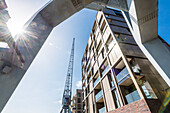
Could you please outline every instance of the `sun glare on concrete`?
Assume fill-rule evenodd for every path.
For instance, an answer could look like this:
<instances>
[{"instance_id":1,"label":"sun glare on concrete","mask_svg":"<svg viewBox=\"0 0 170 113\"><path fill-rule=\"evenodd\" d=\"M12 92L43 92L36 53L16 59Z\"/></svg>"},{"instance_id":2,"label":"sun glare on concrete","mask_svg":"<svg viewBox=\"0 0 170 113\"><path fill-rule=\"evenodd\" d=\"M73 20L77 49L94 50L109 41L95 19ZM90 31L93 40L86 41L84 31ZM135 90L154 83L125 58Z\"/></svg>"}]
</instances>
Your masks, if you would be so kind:
<instances>
[{"instance_id":1,"label":"sun glare on concrete","mask_svg":"<svg viewBox=\"0 0 170 113\"><path fill-rule=\"evenodd\" d=\"M7 24L10 31L13 37L17 34L22 34L24 32L23 25L21 23L12 21L13 20L9 20Z\"/></svg>"}]
</instances>

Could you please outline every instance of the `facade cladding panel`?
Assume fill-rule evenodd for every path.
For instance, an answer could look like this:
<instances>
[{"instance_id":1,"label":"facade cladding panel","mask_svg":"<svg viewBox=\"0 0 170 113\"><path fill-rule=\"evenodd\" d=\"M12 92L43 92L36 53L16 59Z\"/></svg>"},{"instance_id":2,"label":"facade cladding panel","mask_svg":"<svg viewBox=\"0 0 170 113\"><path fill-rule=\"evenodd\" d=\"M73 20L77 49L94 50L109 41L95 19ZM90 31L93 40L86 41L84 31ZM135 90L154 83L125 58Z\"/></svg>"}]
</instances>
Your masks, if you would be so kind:
<instances>
[{"instance_id":1,"label":"facade cladding panel","mask_svg":"<svg viewBox=\"0 0 170 113\"><path fill-rule=\"evenodd\" d=\"M134 113L141 112L139 113L162 112L160 111L168 112L169 108L160 106L165 102L169 90L168 86L146 57L142 52L136 43L123 17L121 12L110 8L107 8L102 11L98 11L85 51L82 60L82 80L83 84L82 88L84 93L83 106L83 112L88 113L106 113L104 112L113 113L125 113L129 112ZM166 46L167 44L162 38L162 41Z\"/></svg>"}]
</instances>

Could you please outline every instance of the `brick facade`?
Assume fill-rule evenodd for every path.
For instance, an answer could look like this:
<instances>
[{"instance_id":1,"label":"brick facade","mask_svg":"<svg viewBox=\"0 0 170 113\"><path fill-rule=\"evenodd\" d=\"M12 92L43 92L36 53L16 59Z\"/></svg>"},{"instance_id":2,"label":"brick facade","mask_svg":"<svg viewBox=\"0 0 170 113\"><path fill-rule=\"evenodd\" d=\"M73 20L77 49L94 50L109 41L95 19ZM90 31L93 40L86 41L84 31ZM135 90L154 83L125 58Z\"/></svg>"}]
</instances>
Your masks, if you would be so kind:
<instances>
[{"instance_id":1,"label":"brick facade","mask_svg":"<svg viewBox=\"0 0 170 113\"><path fill-rule=\"evenodd\" d=\"M112 111L108 112L109 113L151 113L151 112L145 100L143 99L141 99L137 101L124 106L116 109Z\"/></svg>"}]
</instances>

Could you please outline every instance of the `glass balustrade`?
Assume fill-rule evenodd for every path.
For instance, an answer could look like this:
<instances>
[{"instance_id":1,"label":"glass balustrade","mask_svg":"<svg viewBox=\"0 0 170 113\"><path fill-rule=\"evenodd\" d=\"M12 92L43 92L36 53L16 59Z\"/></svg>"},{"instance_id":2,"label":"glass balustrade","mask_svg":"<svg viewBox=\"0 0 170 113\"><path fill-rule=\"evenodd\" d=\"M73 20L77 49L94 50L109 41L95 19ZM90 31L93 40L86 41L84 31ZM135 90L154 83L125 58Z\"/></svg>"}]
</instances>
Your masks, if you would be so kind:
<instances>
[{"instance_id":1,"label":"glass balustrade","mask_svg":"<svg viewBox=\"0 0 170 113\"><path fill-rule=\"evenodd\" d=\"M102 90L98 92L95 96L96 102L102 98L103 96Z\"/></svg>"},{"instance_id":2,"label":"glass balustrade","mask_svg":"<svg viewBox=\"0 0 170 113\"><path fill-rule=\"evenodd\" d=\"M90 63L90 59L89 57L87 63L86 67L88 67Z\"/></svg>"},{"instance_id":3,"label":"glass balustrade","mask_svg":"<svg viewBox=\"0 0 170 113\"><path fill-rule=\"evenodd\" d=\"M95 87L98 82L99 82L100 78L99 76L95 81L94 84Z\"/></svg>"},{"instance_id":4,"label":"glass balustrade","mask_svg":"<svg viewBox=\"0 0 170 113\"><path fill-rule=\"evenodd\" d=\"M107 65L104 69L103 73L102 71L102 76L105 75L105 74L108 70L109 69L109 65Z\"/></svg>"},{"instance_id":5,"label":"glass balustrade","mask_svg":"<svg viewBox=\"0 0 170 113\"><path fill-rule=\"evenodd\" d=\"M118 82L122 80L125 76L129 74L129 73L126 67L120 72L119 73L116 77Z\"/></svg>"},{"instance_id":6,"label":"glass balustrade","mask_svg":"<svg viewBox=\"0 0 170 113\"><path fill-rule=\"evenodd\" d=\"M128 104L138 100L140 99L139 93L136 91L138 90L134 91L131 93L125 96L127 100Z\"/></svg>"},{"instance_id":7,"label":"glass balustrade","mask_svg":"<svg viewBox=\"0 0 170 113\"><path fill-rule=\"evenodd\" d=\"M82 83L86 82L85 81L85 79L83 79Z\"/></svg>"},{"instance_id":8,"label":"glass balustrade","mask_svg":"<svg viewBox=\"0 0 170 113\"><path fill-rule=\"evenodd\" d=\"M127 75L122 79L117 83L120 84L122 83L130 77L129 73L128 75Z\"/></svg>"},{"instance_id":9,"label":"glass balustrade","mask_svg":"<svg viewBox=\"0 0 170 113\"><path fill-rule=\"evenodd\" d=\"M88 81L89 83L91 81L92 77L91 75Z\"/></svg>"},{"instance_id":10,"label":"glass balustrade","mask_svg":"<svg viewBox=\"0 0 170 113\"><path fill-rule=\"evenodd\" d=\"M91 70L91 67L90 67L87 72L87 74L88 76Z\"/></svg>"},{"instance_id":11,"label":"glass balustrade","mask_svg":"<svg viewBox=\"0 0 170 113\"><path fill-rule=\"evenodd\" d=\"M99 113L106 113L105 108L104 106L103 108L99 109Z\"/></svg>"}]
</instances>

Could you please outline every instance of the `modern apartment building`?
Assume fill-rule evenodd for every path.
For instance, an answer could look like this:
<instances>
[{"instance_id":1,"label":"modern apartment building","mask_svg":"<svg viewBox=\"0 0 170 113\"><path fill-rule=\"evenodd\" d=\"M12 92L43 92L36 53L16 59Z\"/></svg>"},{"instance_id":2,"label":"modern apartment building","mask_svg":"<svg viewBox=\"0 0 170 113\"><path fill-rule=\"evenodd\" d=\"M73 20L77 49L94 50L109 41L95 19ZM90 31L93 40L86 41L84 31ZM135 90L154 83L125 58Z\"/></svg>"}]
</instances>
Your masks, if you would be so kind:
<instances>
[{"instance_id":1,"label":"modern apartment building","mask_svg":"<svg viewBox=\"0 0 170 113\"><path fill-rule=\"evenodd\" d=\"M75 95L72 97L71 106L71 112L74 113L82 113L83 109L83 102L82 104L83 98L83 93L82 89L76 89Z\"/></svg>"},{"instance_id":2,"label":"modern apartment building","mask_svg":"<svg viewBox=\"0 0 170 113\"><path fill-rule=\"evenodd\" d=\"M107 112L112 113L148 113L152 112L155 113L164 111L165 112L169 110L169 105L164 104L168 102L169 92L170 92L169 87L157 71L142 52L136 43L121 12L117 10L108 8L97 12L93 27L91 32L89 38L82 60L82 86L84 93L84 101L83 99L85 113L103 113ZM170 46L162 39L161 39L164 44L169 48ZM165 105L164 107L161 105Z\"/></svg>"}]
</instances>

